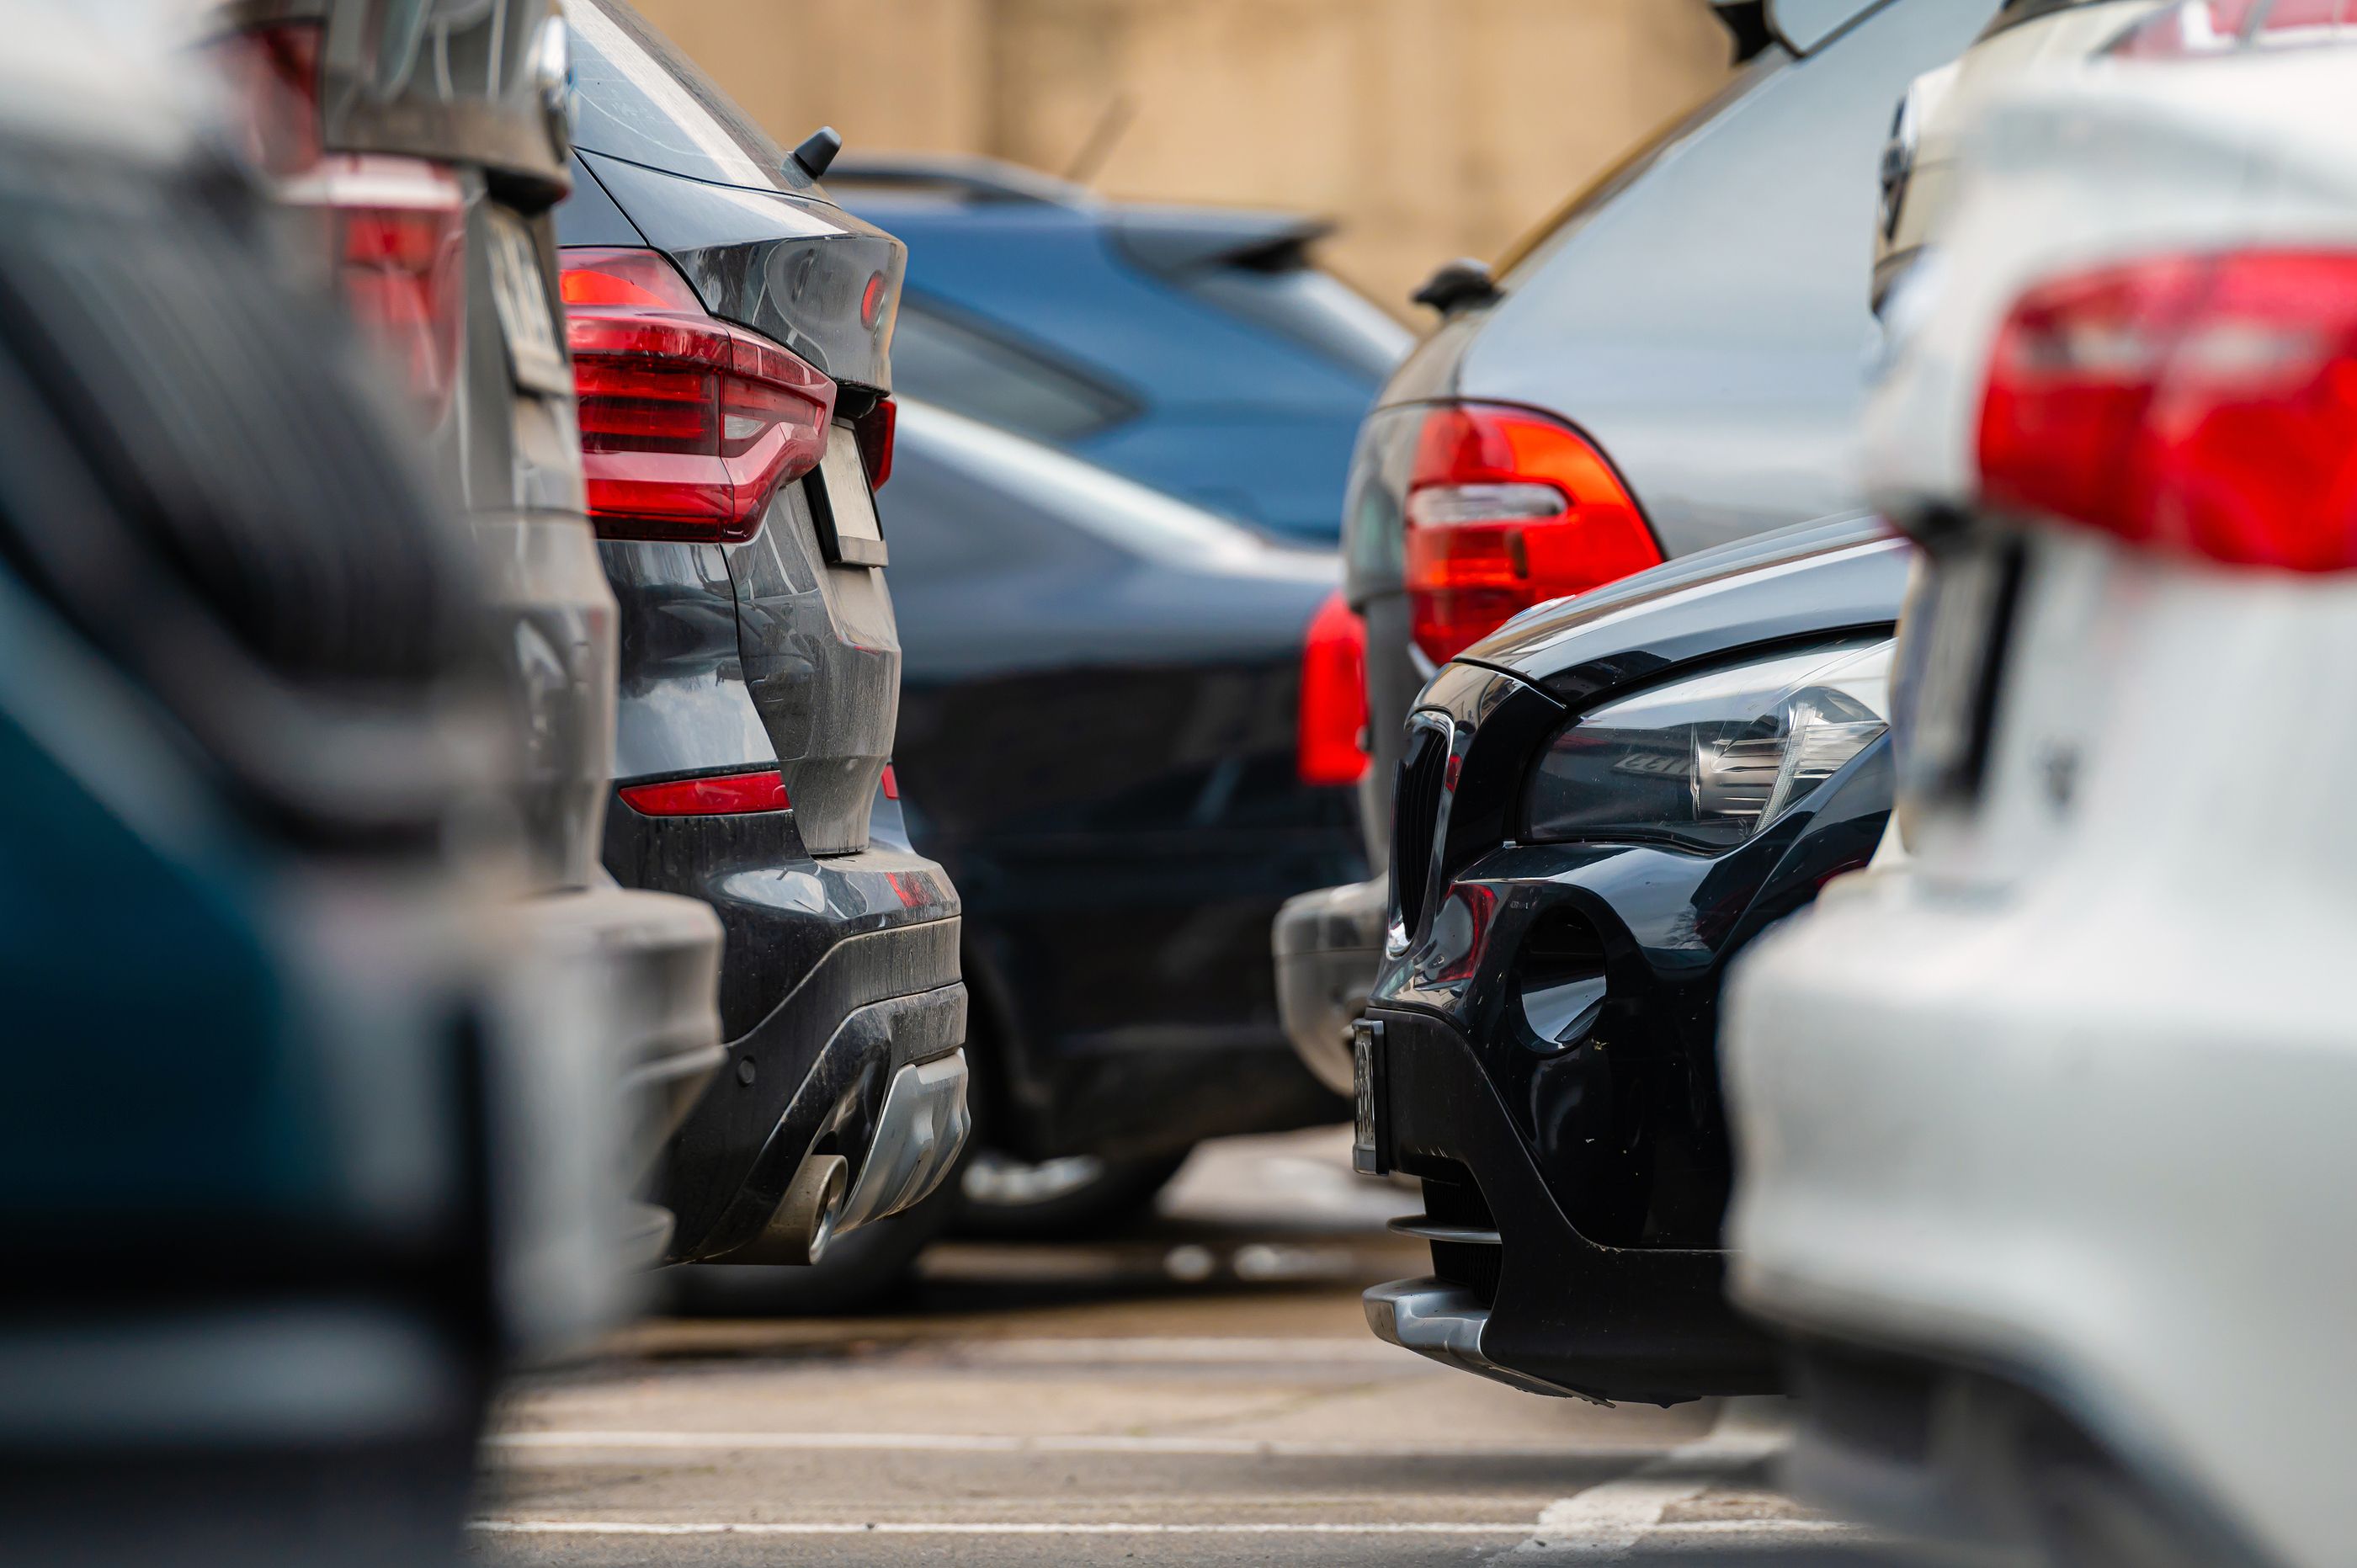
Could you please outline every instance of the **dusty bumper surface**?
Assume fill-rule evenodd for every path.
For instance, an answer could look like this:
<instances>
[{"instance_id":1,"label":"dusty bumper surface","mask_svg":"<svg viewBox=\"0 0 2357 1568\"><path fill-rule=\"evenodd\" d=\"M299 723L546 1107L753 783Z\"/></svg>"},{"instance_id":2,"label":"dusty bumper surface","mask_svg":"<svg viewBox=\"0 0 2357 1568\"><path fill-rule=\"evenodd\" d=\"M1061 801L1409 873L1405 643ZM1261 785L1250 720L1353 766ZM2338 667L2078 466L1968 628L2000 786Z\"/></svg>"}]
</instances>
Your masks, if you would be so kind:
<instances>
[{"instance_id":1,"label":"dusty bumper surface","mask_svg":"<svg viewBox=\"0 0 2357 1568\"><path fill-rule=\"evenodd\" d=\"M670 1261L767 1261L748 1253L808 1154L841 1154L851 1164L850 1181L856 1189L893 1078L902 1066L949 1055L965 1043L967 995L959 975L960 920L952 917L850 935L834 943L762 1022L729 1046L731 1062L668 1144L658 1166L657 1196L680 1217Z\"/></svg>"}]
</instances>

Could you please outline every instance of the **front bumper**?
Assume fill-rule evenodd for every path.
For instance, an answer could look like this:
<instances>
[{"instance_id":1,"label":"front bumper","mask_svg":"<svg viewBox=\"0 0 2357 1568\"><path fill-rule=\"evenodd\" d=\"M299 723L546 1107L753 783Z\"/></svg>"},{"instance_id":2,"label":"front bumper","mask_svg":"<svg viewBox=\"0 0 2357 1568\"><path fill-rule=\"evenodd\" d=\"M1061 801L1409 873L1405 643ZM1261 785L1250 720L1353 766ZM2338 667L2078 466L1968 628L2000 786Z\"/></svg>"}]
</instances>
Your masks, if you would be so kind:
<instances>
[{"instance_id":1,"label":"front bumper","mask_svg":"<svg viewBox=\"0 0 2357 1568\"><path fill-rule=\"evenodd\" d=\"M1377 1165L1383 1170L1469 1172L1495 1229L1494 1272L1479 1256L1484 1242L1436 1241L1434 1279L1378 1286L1366 1296L1370 1324L1383 1338L1523 1389L1602 1399L1669 1403L1712 1394L1770 1391L1779 1384L1769 1341L1728 1308L1720 1291L1724 1254L1711 1250L1602 1247L1582 1236L1563 1213L1469 1040L1450 1022L1427 1013L1377 1007L1371 1087Z\"/></svg>"},{"instance_id":2,"label":"front bumper","mask_svg":"<svg viewBox=\"0 0 2357 1568\"><path fill-rule=\"evenodd\" d=\"M1280 1015L1287 1036L1302 1061L1324 1086L1340 1095L1352 1092L1351 1022L1364 1011L1382 960L1389 891L1387 877L1302 894L1287 900L1279 912L1272 932Z\"/></svg>"}]
</instances>

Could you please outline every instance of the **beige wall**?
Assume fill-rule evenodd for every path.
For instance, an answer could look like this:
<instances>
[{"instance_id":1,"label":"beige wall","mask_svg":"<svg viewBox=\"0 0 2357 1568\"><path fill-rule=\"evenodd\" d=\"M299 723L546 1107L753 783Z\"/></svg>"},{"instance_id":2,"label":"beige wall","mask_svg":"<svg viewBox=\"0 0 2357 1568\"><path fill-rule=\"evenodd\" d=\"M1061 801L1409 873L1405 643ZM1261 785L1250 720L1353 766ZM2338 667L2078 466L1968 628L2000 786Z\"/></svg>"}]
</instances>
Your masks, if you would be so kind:
<instances>
[{"instance_id":1,"label":"beige wall","mask_svg":"<svg viewBox=\"0 0 2357 1568\"><path fill-rule=\"evenodd\" d=\"M1405 314L1405 294L1438 262L1457 254L1492 255L1648 131L1716 87L1726 74L1727 39L1701 0L637 0L641 8L789 146L819 123L833 123L856 149L985 152L1063 173L1109 120L1126 123L1093 182L1113 196L1280 205L1334 216L1343 227L1326 252L1332 265Z\"/></svg>"}]
</instances>

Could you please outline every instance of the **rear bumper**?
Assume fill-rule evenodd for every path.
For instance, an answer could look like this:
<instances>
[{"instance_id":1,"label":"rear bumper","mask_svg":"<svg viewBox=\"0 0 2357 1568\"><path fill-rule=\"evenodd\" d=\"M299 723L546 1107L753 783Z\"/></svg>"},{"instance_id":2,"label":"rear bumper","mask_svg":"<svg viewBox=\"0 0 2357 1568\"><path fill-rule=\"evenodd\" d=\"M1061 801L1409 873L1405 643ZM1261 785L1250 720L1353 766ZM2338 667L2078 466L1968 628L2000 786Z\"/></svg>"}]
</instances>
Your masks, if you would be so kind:
<instances>
[{"instance_id":1,"label":"rear bumper","mask_svg":"<svg viewBox=\"0 0 2357 1568\"><path fill-rule=\"evenodd\" d=\"M716 1000L722 958L722 926L710 908L694 899L656 892L609 886L542 896L522 905L526 942L541 956L593 990L598 999L594 1016L608 1027L623 1096L629 1172L633 1182L644 1175L657 1150L679 1125L725 1059Z\"/></svg>"},{"instance_id":2,"label":"rear bumper","mask_svg":"<svg viewBox=\"0 0 2357 1568\"><path fill-rule=\"evenodd\" d=\"M1286 1035L1303 1063L1321 1083L1340 1095L1352 1092L1351 1021L1363 1013L1381 961L1389 895L1387 878L1377 879L1306 893L1288 899L1279 911L1272 931L1280 1014Z\"/></svg>"},{"instance_id":3,"label":"rear bumper","mask_svg":"<svg viewBox=\"0 0 2357 1568\"><path fill-rule=\"evenodd\" d=\"M726 992L779 998L728 1044L729 1064L673 1135L657 1163L655 1195L679 1219L665 1261L806 1262L807 1250L766 1233L807 1161L837 1156L844 1161L845 1207L836 1231L890 1212L930 1189L964 1139L963 1065L909 1079L905 1069L952 1057L965 1042L967 998L959 966L962 929L955 896L937 865L907 852L877 848L861 854L705 872L730 937Z\"/></svg>"},{"instance_id":4,"label":"rear bumper","mask_svg":"<svg viewBox=\"0 0 2357 1568\"><path fill-rule=\"evenodd\" d=\"M1378 1163L1385 1169L1463 1170L1480 1191L1498 1240L1492 1245L1435 1242L1435 1278L1377 1286L1365 1298L1372 1326L1392 1342L1523 1389L1665 1404L1706 1395L1771 1391L1779 1386L1771 1345L1732 1310L1720 1294L1725 1254L1717 1251L1598 1246L1577 1232L1558 1205L1469 1042L1455 1026L1433 1014L1377 1007L1368 1015L1382 1026L1373 1087Z\"/></svg>"}]
</instances>

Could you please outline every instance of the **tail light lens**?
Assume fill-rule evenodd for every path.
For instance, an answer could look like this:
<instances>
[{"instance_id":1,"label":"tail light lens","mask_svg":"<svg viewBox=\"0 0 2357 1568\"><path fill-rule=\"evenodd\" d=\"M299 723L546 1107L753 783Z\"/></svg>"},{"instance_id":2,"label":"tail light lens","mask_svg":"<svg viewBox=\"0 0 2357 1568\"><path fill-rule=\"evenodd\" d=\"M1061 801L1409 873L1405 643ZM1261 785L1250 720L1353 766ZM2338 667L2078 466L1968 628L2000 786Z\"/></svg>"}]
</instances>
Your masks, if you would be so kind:
<instances>
[{"instance_id":1,"label":"tail light lens","mask_svg":"<svg viewBox=\"0 0 2357 1568\"><path fill-rule=\"evenodd\" d=\"M236 129L249 160L279 181L279 196L290 205L317 211L327 220L325 242L351 316L373 343L404 371L410 390L429 424L439 422L455 389L465 320L466 209L463 188L450 168L419 158L326 153L321 146L317 24L271 25L230 34L212 48L241 114Z\"/></svg>"},{"instance_id":2,"label":"tail light lens","mask_svg":"<svg viewBox=\"0 0 2357 1568\"><path fill-rule=\"evenodd\" d=\"M2096 527L2127 540L2230 564L2322 573L2357 568L2357 252L2256 251L2220 255L2161 257L2071 276L2036 287L2014 306L1997 338L1978 431L1982 488L1991 502Z\"/></svg>"},{"instance_id":3,"label":"tail light lens","mask_svg":"<svg viewBox=\"0 0 2357 1568\"><path fill-rule=\"evenodd\" d=\"M618 791L622 800L638 813L651 816L694 816L785 811L791 807L780 770L769 769L722 775L712 775L626 787Z\"/></svg>"},{"instance_id":4,"label":"tail light lens","mask_svg":"<svg viewBox=\"0 0 2357 1568\"><path fill-rule=\"evenodd\" d=\"M897 406L888 398L881 401L854 424L856 439L869 478L871 490L880 489L891 476L897 424Z\"/></svg>"},{"instance_id":5,"label":"tail light lens","mask_svg":"<svg viewBox=\"0 0 2357 1568\"><path fill-rule=\"evenodd\" d=\"M562 252L561 287L576 381L589 512L600 537L734 542L752 538L777 488L815 467L823 456L835 398L834 382L802 360L767 338L710 317L668 259L651 250L569 249Z\"/></svg>"},{"instance_id":6,"label":"tail light lens","mask_svg":"<svg viewBox=\"0 0 2357 1568\"><path fill-rule=\"evenodd\" d=\"M1662 562L1662 553L1635 503L1603 456L1568 425L1533 411L1501 405L1468 403L1436 406L1423 422L1405 501L1405 575L1414 640L1434 662L1444 662L1530 606L1596 587Z\"/></svg>"},{"instance_id":7,"label":"tail light lens","mask_svg":"<svg viewBox=\"0 0 2357 1568\"><path fill-rule=\"evenodd\" d=\"M1356 784L1365 771L1369 761L1361 741L1369 715L1364 674L1366 639L1364 624L1338 588L1321 606L1308 626L1305 644L1298 721L1297 767L1302 782L1318 786Z\"/></svg>"}]
</instances>

